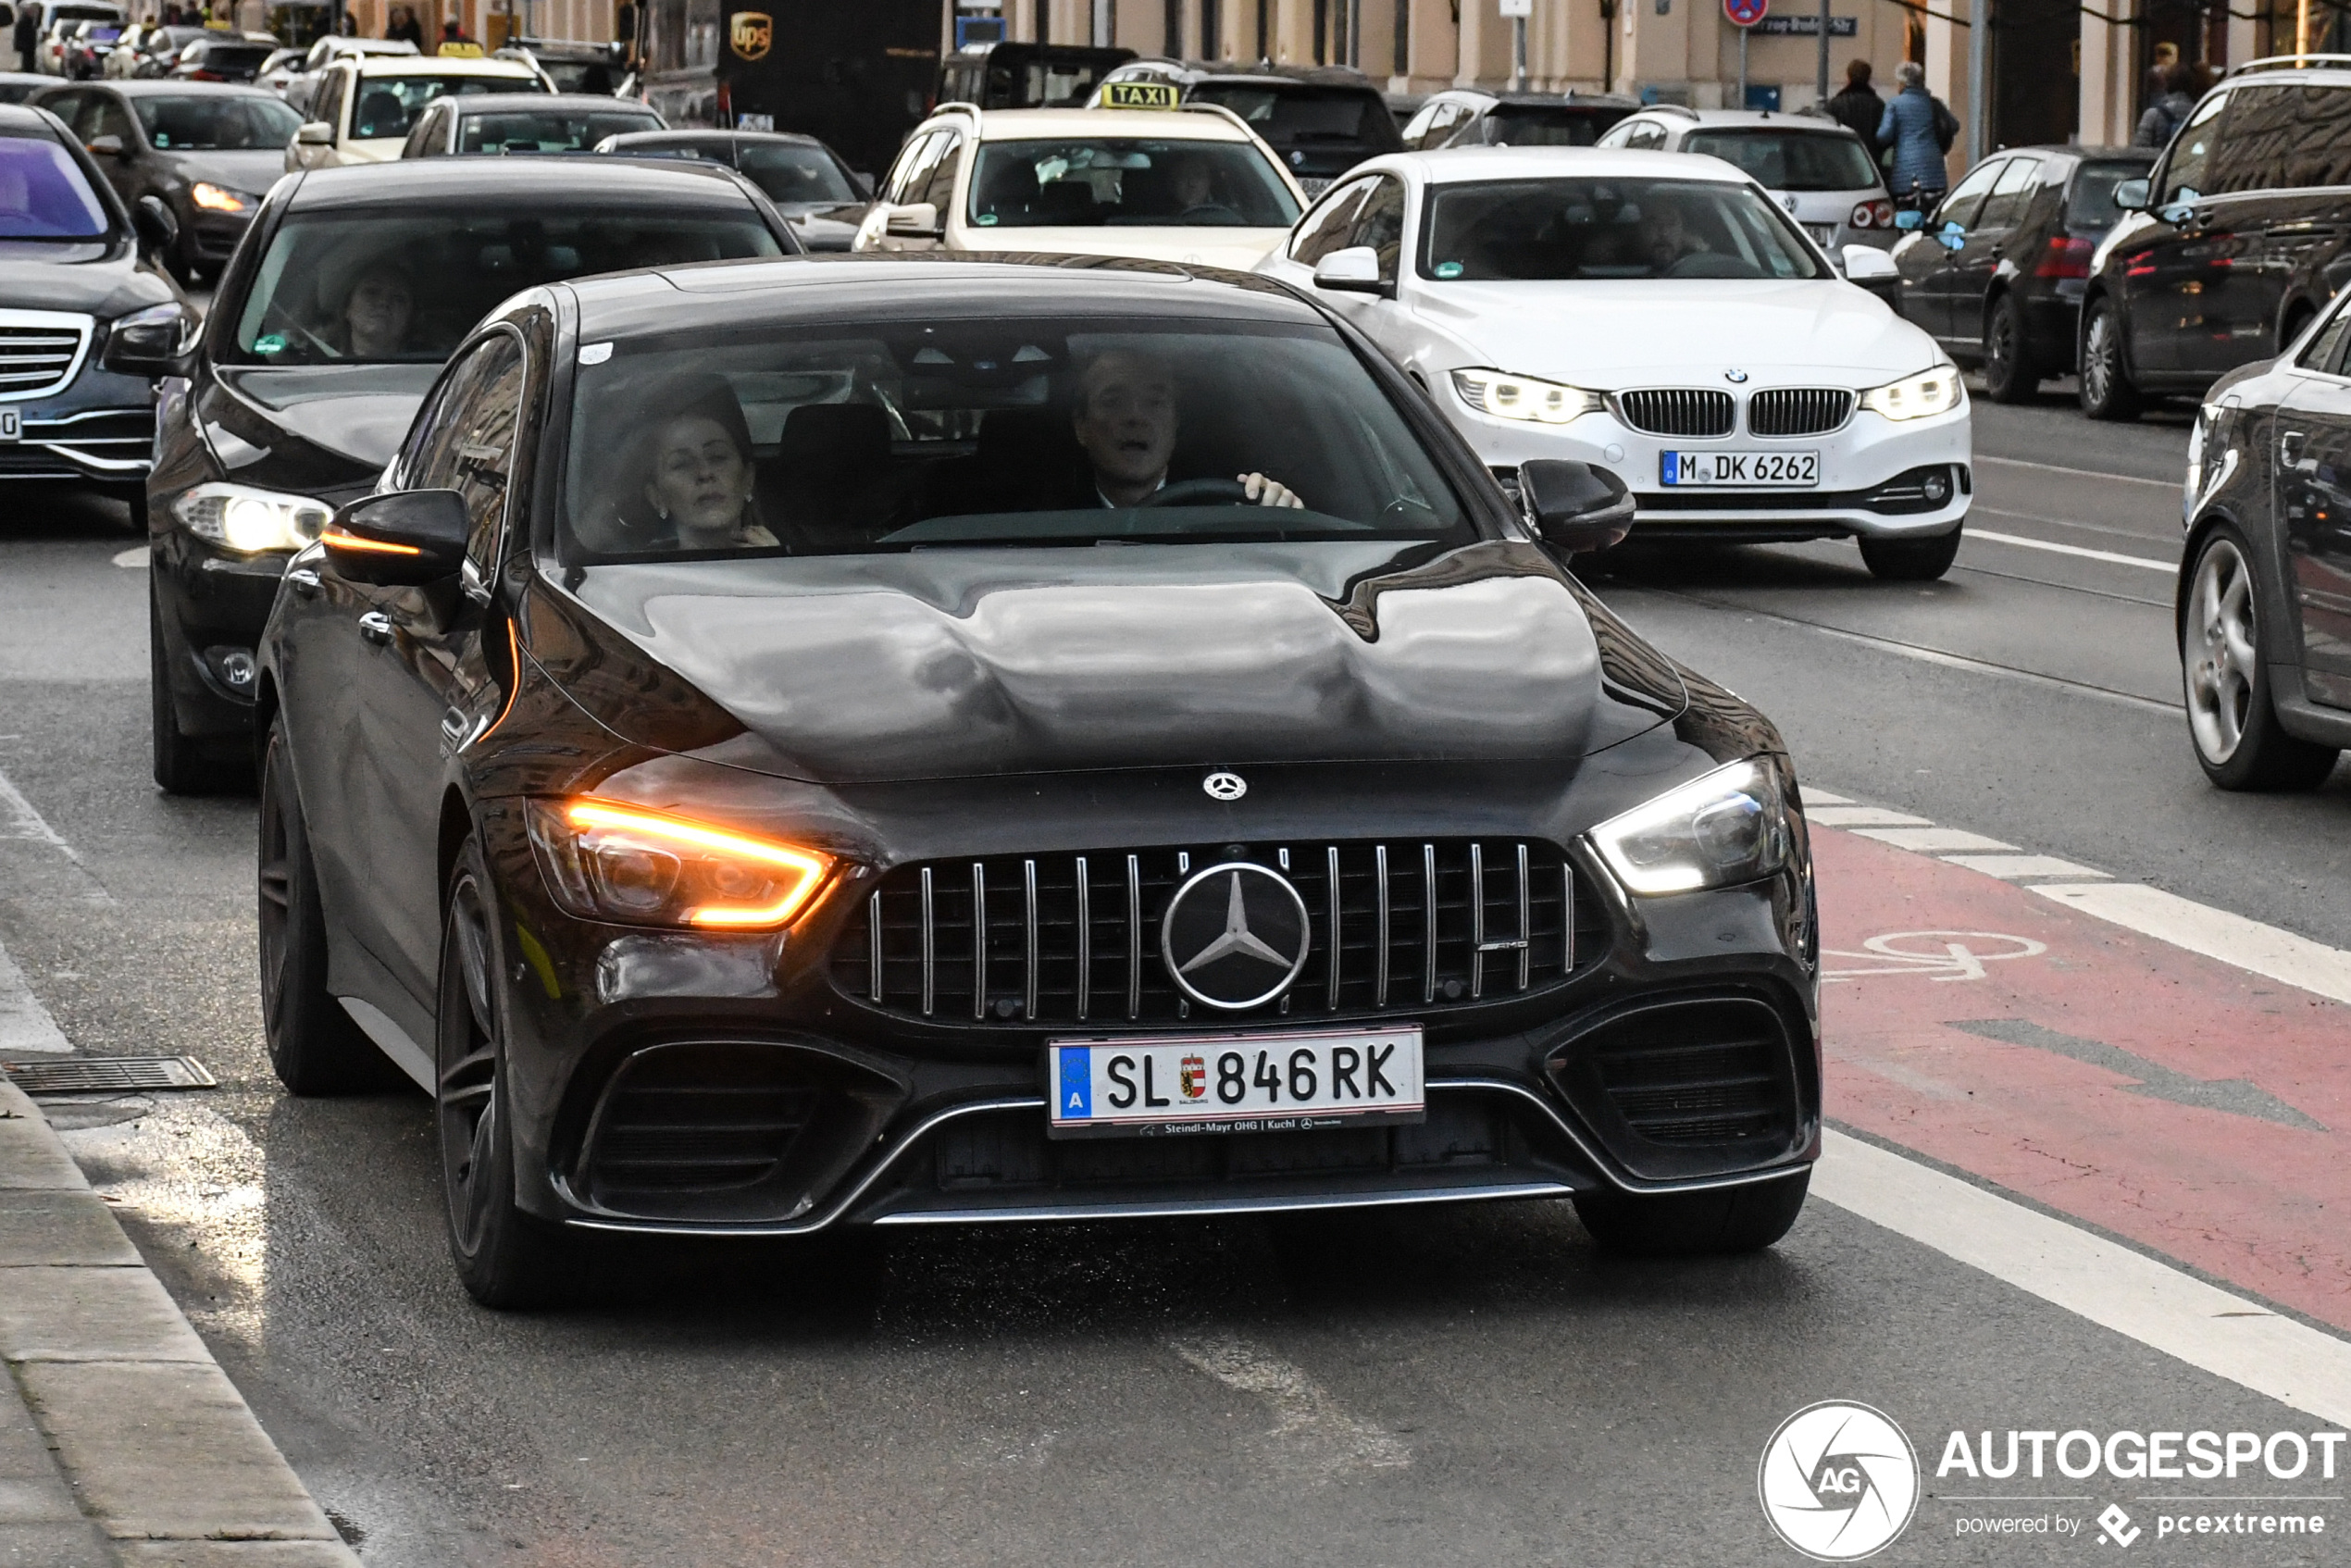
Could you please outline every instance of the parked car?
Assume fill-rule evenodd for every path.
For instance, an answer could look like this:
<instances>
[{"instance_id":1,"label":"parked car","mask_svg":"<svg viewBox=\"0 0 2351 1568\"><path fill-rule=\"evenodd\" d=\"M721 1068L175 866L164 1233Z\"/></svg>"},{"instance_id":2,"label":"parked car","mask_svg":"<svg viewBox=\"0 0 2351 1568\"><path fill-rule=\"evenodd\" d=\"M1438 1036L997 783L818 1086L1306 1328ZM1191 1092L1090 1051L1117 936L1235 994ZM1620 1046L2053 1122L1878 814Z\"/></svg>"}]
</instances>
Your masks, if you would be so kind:
<instances>
[{"instance_id":1,"label":"parked car","mask_svg":"<svg viewBox=\"0 0 2351 1568\"><path fill-rule=\"evenodd\" d=\"M315 41L302 59L301 67L288 75L280 90L290 105L307 118L317 118L309 112L321 79L335 61L350 57L377 56L418 56L417 47L404 40L367 39L330 34Z\"/></svg>"},{"instance_id":2,"label":"parked car","mask_svg":"<svg viewBox=\"0 0 2351 1568\"><path fill-rule=\"evenodd\" d=\"M63 49L64 35L77 23L90 19L118 28L128 24L126 9L109 0L30 0L29 8L34 13L37 33L32 68L39 73L54 77L66 76Z\"/></svg>"},{"instance_id":3,"label":"parked car","mask_svg":"<svg viewBox=\"0 0 2351 1568\"><path fill-rule=\"evenodd\" d=\"M1457 88L1442 91L1424 99L1400 133L1404 150L1428 150L1448 145L1593 145L1600 135L1640 107L1638 101L1610 94L1570 93L1562 94L1490 91L1474 88Z\"/></svg>"},{"instance_id":4,"label":"parked car","mask_svg":"<svg viewBox=\"0 0 2351 1568\"><path fill-rule=\"evenodd\" d=\"M1931 213L1897 212L1897 228L1909 230L1891 254L1900 275L1900 308L1961 364L1983 366L1987 396L2006 404L2030 400L2045 379L2074 370L2080 309L2096 245L2121 218L2114 193L2126 181L2144 179L2157 155L2147 149L2065 146L2010 149L1972 168Z\"/></svg>"},{"instance_id":5,"label":"parked car","mask_svg":"<svg viewBox=\"0 0 2351 1568\"><path fill-rule=\"evenodd\" d=\"M1837 276L1815 245L1751 179L1719 159L1686 155L1570 148L1450 148L1376 159L1320 199L1263 272L1317 295L1360 328L1422 385L1492 470L1507 477L1537 457L1596 463L1623 476L1638 509L1633 537L1659 542L1853 538L1873 574L1900 581L1940 578L1956 556L1972 489L1970 415L1959 371L1926 334ZM1855 246L1856 255L1891 268L1881 255Z\"/></svg>"},{"instance_id":6,"label":"parked car","mask_svg":"<svg viewBox=\"0 0 2351 1568\"><path fill-rule=\"evenodd\" d=\"M493 52L492 58L517 59L533 67L546 79L553 92L612 97L619 88L625 73L616 45L523 37Z\"/></svg>"},{"instance_id":7,"label":"parked car","mask_svg":"<svg viewBox=\"0 0 2351 1568\"><path fill-rule=\"evenodd\" d=\"M2176 589L2175 618L2189 740L2207 778L2222 790L2307 790L2326 781L2351 739L2351 291L2339 295L2280 357L2228 371L2208 390L2190 435L2183 494L2187 537Z\"/></svg>"},{"instance_id":8,"label":"parked car","mask_svg":"<svg viewBox=\"0 0 2351 1568\"><path fill-rule=\"evenodd\" d=\"M1852 244L1889 251L1899 237L1895 208L1878 166L1865 144L1849 130L1824 117L1653 106L1622 121L1598 139L1602 147L1701 154L1721 158L1750 175L1834 257Z\"/></svg>"},{"instance_id":9,"label":"parked car","mask_svg":"<svg viewBox=\"0 0 2351 1568\"><path fill-rule=\"evenodd\" d=\"M165 74L172 80L203 82L254 83L265 63L277 50L276 44L266 41L257 42L218 33L210 37L195 39L182 47Z\"/></svg>"},{"instance_id":10,"label":"parked car","mask_svg":"<svg viewBox=\"0 0 2351 1568\"><path fill-rule=\"evenodd\" d=\"M762 189L790 224L803 249L811 252L849 250L872 198L873 180L852 171L839 156L816 138L775 132L675 130L628 132L606 137L593 148L597 153L639 157L707 160L734 168Z\"/></svg>"},{"instance_id":11,"label":"parked car","mask_svg":"<svg viewBox=\"0 0 2351 1568\"><path fill-rule=\"evenodd\" d=\"M495 93L445 95L432 102L420 113L400 154L403 158L461 156L583 152L614 136L630 132L653 132L666 128L653 109L605 96Z\"/></svg>"},{"instance_id":12,"label":"parked car","mask_svg":"<svg viewBox=\"0 0 2351 1568\"><path fill-rule=\"evenodd\" d=\"M1113 69L1136 58L1133 50L1003 41L968 45L951 54L942 62L934 103L967 103L983 109L1066 107L1082 106L1092 98L1102 80Z\"/></svg>"},{"instance_id":13,"label":"parked car","mask_svg":"<svg viewBox=\"0 0 2351 1568\"><path fill-rule=\"evenodd\" d=\"M59 47L61 68L59 74L73 81L91 80L106 74L106 66L124 31L118 20L93 19L75 21L62 32Z\"/></svg>"},{"instance_id":14,"label":"parked car","mask_svg":"<svg viewBox=\"0 0 2351 1568\"><path fill-rule=\"evenodd\" d=\"M221 280L207 330L186 366L184 392L166 400L153 443L158 465L146 494L154 613L152 702L155 779L168 791L193 792L230 786L251 775L255 650L290 554L310 541L333 508L367 492L391 457L442 364L479 317L513 292L554 279L656 264L791 254L793 239L757 191L728 169L582 158L566 160L433 159L302 174L275 185L255 219L255 231Z\"/></svg>"},{"instance_id":15,"label":"parked car","mask_svg":"<svg viewBox=\"0 0 2351 1568\"><path fill-rule=\"evenodd\" d=\"M1367 77L1345 68L1235 68L1229 65L1180 64L1170 60L1139 60L1113 70L1105 80L1162 81L1178 87L1185 103L1211 104L1232 111L1263 140L1310 199L1363 159L1402 148L1400 136L1382 93Z\"/></svg>"},{"instance_id":16,"label":"parked car","mask_svg":"<svg viewBox=\"0 0 2351 1568\"><path fill-rule=\"evenodd\" d=\"M113 492L133 493L147 475L155 426L155 379L168 374L194 334L198 315L173 282L161 261L177 241L170 211L152 199L127 206L78 141L37 107L0 105L0 185L12 192L5 258L0 260L0 306L8 327L0 355L0 481L74 479Z\"/></svg>"},{"instance_id":17,"label":"parked car","mask_svg":"<svg viewBox=\"0 0 2351 1568\"><path fill-rule=\"evenodd\" d=\"M307 118L285 150L283 162L286 171L399 159L417 118L429 104L444 95L544 93L544 78L520 62L482 58L344 54L331 59L312 97Z\"/></svg>"},{"instance_id":18,"label":"parked car","mask_svg":"<svg viewBox=\"0 0 2351 1568\"><path fill-rule=\"evenodd\" d=\"M298 116L279 98L259 89L165 79L54 86L35 101L63 120L85 146L126 205L135 207L147 195L159 200L174 213L179 235L168 256L175 273L192 284L216 275L229 258L281 169L284 146L300 123Z\"/></svg>"},{"instance_id":19,"label":"parked car","mask_svg":"<svg viewBox=\"0 0 2351 1568\"><path fill-rule=\"evenodd\" d=\"M2310 65L2289 56L2240 66L2198 102L2162 156L2146 187L2126 181L2116 193L2123 215L2096 251L2081 313L2080 405L2094 419L2131 419L2150 396L2198 393L2232 368L2277 355L2296 340L2351 275L2351 166L2336 149L2351 145L2351 69L2336 56Z\"/></svg>"}]
</instances>

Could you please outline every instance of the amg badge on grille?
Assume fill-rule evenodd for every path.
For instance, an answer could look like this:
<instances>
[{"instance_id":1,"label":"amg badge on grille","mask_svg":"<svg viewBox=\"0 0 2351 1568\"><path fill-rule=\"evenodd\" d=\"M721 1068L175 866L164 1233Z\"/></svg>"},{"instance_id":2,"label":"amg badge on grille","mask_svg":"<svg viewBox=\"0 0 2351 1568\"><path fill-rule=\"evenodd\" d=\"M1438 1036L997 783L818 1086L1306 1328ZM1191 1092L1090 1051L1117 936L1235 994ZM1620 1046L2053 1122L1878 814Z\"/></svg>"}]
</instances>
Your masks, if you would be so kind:
<instances>
[{"instance_id":1,"label":"amg badge on grille","mask_svg":"<svg viewBox=\"0 0 2351 1568\"><path fill-rule=\"evenodd\" d=\"M1205 868L1183 883L1170 900L1162 927L1163 955L1168 971L1187 996L1213 1008L1239 1011L1270 1002L1287 989L1306 964L1310 943L1309 915L1303 900L1288 879L1268 867L1238 860Z\"/></svg>"}]
</instances>

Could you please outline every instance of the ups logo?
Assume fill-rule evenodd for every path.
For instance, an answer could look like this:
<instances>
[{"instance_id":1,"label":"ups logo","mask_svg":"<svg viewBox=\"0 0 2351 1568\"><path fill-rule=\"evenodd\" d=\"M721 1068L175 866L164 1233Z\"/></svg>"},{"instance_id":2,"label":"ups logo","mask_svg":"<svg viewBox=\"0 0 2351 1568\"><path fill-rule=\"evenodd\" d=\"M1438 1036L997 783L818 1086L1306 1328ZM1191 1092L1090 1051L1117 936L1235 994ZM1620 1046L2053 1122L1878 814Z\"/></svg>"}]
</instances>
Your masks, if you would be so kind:
<instances>
[{"instance_id":1,"label":"ups logo","mask_svg":"<svg viewBox=\"0 0 2351 1568\"><path fill-rule=\"evenodd\" d=\"M754 61L765 56L772 46L773 20L768 14L753 12L736 12L731 19L730 44L733 52L747 61Z\"/></svg>"}]
</instances>

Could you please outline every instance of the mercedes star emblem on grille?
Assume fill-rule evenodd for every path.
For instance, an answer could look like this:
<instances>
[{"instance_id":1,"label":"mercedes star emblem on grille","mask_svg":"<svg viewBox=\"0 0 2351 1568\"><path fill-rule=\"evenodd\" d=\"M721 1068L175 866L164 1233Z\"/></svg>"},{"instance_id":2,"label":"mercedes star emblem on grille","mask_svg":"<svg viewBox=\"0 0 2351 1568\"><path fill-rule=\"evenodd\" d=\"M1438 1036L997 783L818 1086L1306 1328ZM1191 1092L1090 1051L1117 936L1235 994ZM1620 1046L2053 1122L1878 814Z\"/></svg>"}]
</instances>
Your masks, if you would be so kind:
<instances>
[{"instance_id":1,"label":"mercedes star emblem on grille","mask_svg":"<svg viewBox=\"0 0 2351 1568\"><path fill-rule=\"evenodd\" d=\"M1191 999L1220 1010L1242 1010L1268 1002L1287 989L1305 965L1311 938L1307 907L1294 886L1277 872L1254 863L1235 861L1205 868L1184 882L1171 898L1162 925L1163 958L1176 985Z\"/></svg>"},{"instance_id":2,"label":"mercedes star emblem on grille","mask_svg":"<svg viewBox=\"0 0 2351 1568\"><path fill-rule=\"evenodd\" d=\"M1203 779L1202 788L1209 796L1220 802L1237 801L1246 794L1248 786L1245 780L1237 774L1227 771L1217 771L1210 774Z\"/></svg>"},{"instance_id":3,"label":"mercedes star emblem on grille","mask_svg":"<svg viewBox=\"0 0 2351 1568\"><path fill-rule=\"evenodd\" d=\"M1748 373L1741 369L1732 368L1724 371L1725 379L1735 384L1744 383L1748 379Z\"/></svg>"}]
</instances>

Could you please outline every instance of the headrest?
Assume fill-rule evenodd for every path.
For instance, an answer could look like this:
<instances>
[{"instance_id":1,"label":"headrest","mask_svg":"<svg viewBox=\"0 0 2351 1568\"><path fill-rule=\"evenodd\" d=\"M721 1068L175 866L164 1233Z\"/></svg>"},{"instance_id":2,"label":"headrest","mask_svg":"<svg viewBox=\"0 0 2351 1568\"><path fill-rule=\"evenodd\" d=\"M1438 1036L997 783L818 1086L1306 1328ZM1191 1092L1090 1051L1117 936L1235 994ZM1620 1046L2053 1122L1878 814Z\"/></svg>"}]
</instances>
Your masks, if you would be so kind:
<instances>
[{"instance_id":1,"label":"headrest","mask_svg":"<svg viewBox=\"0 0 2351 1568\"><path fill-rule=\"evenodd\" d=\"M787 467L853 467L875 473L889 460L891 434L888 415L874 404L824 404L798 405L790 412L781 429L777 462Z\"/></svg>"}]
</instances>

